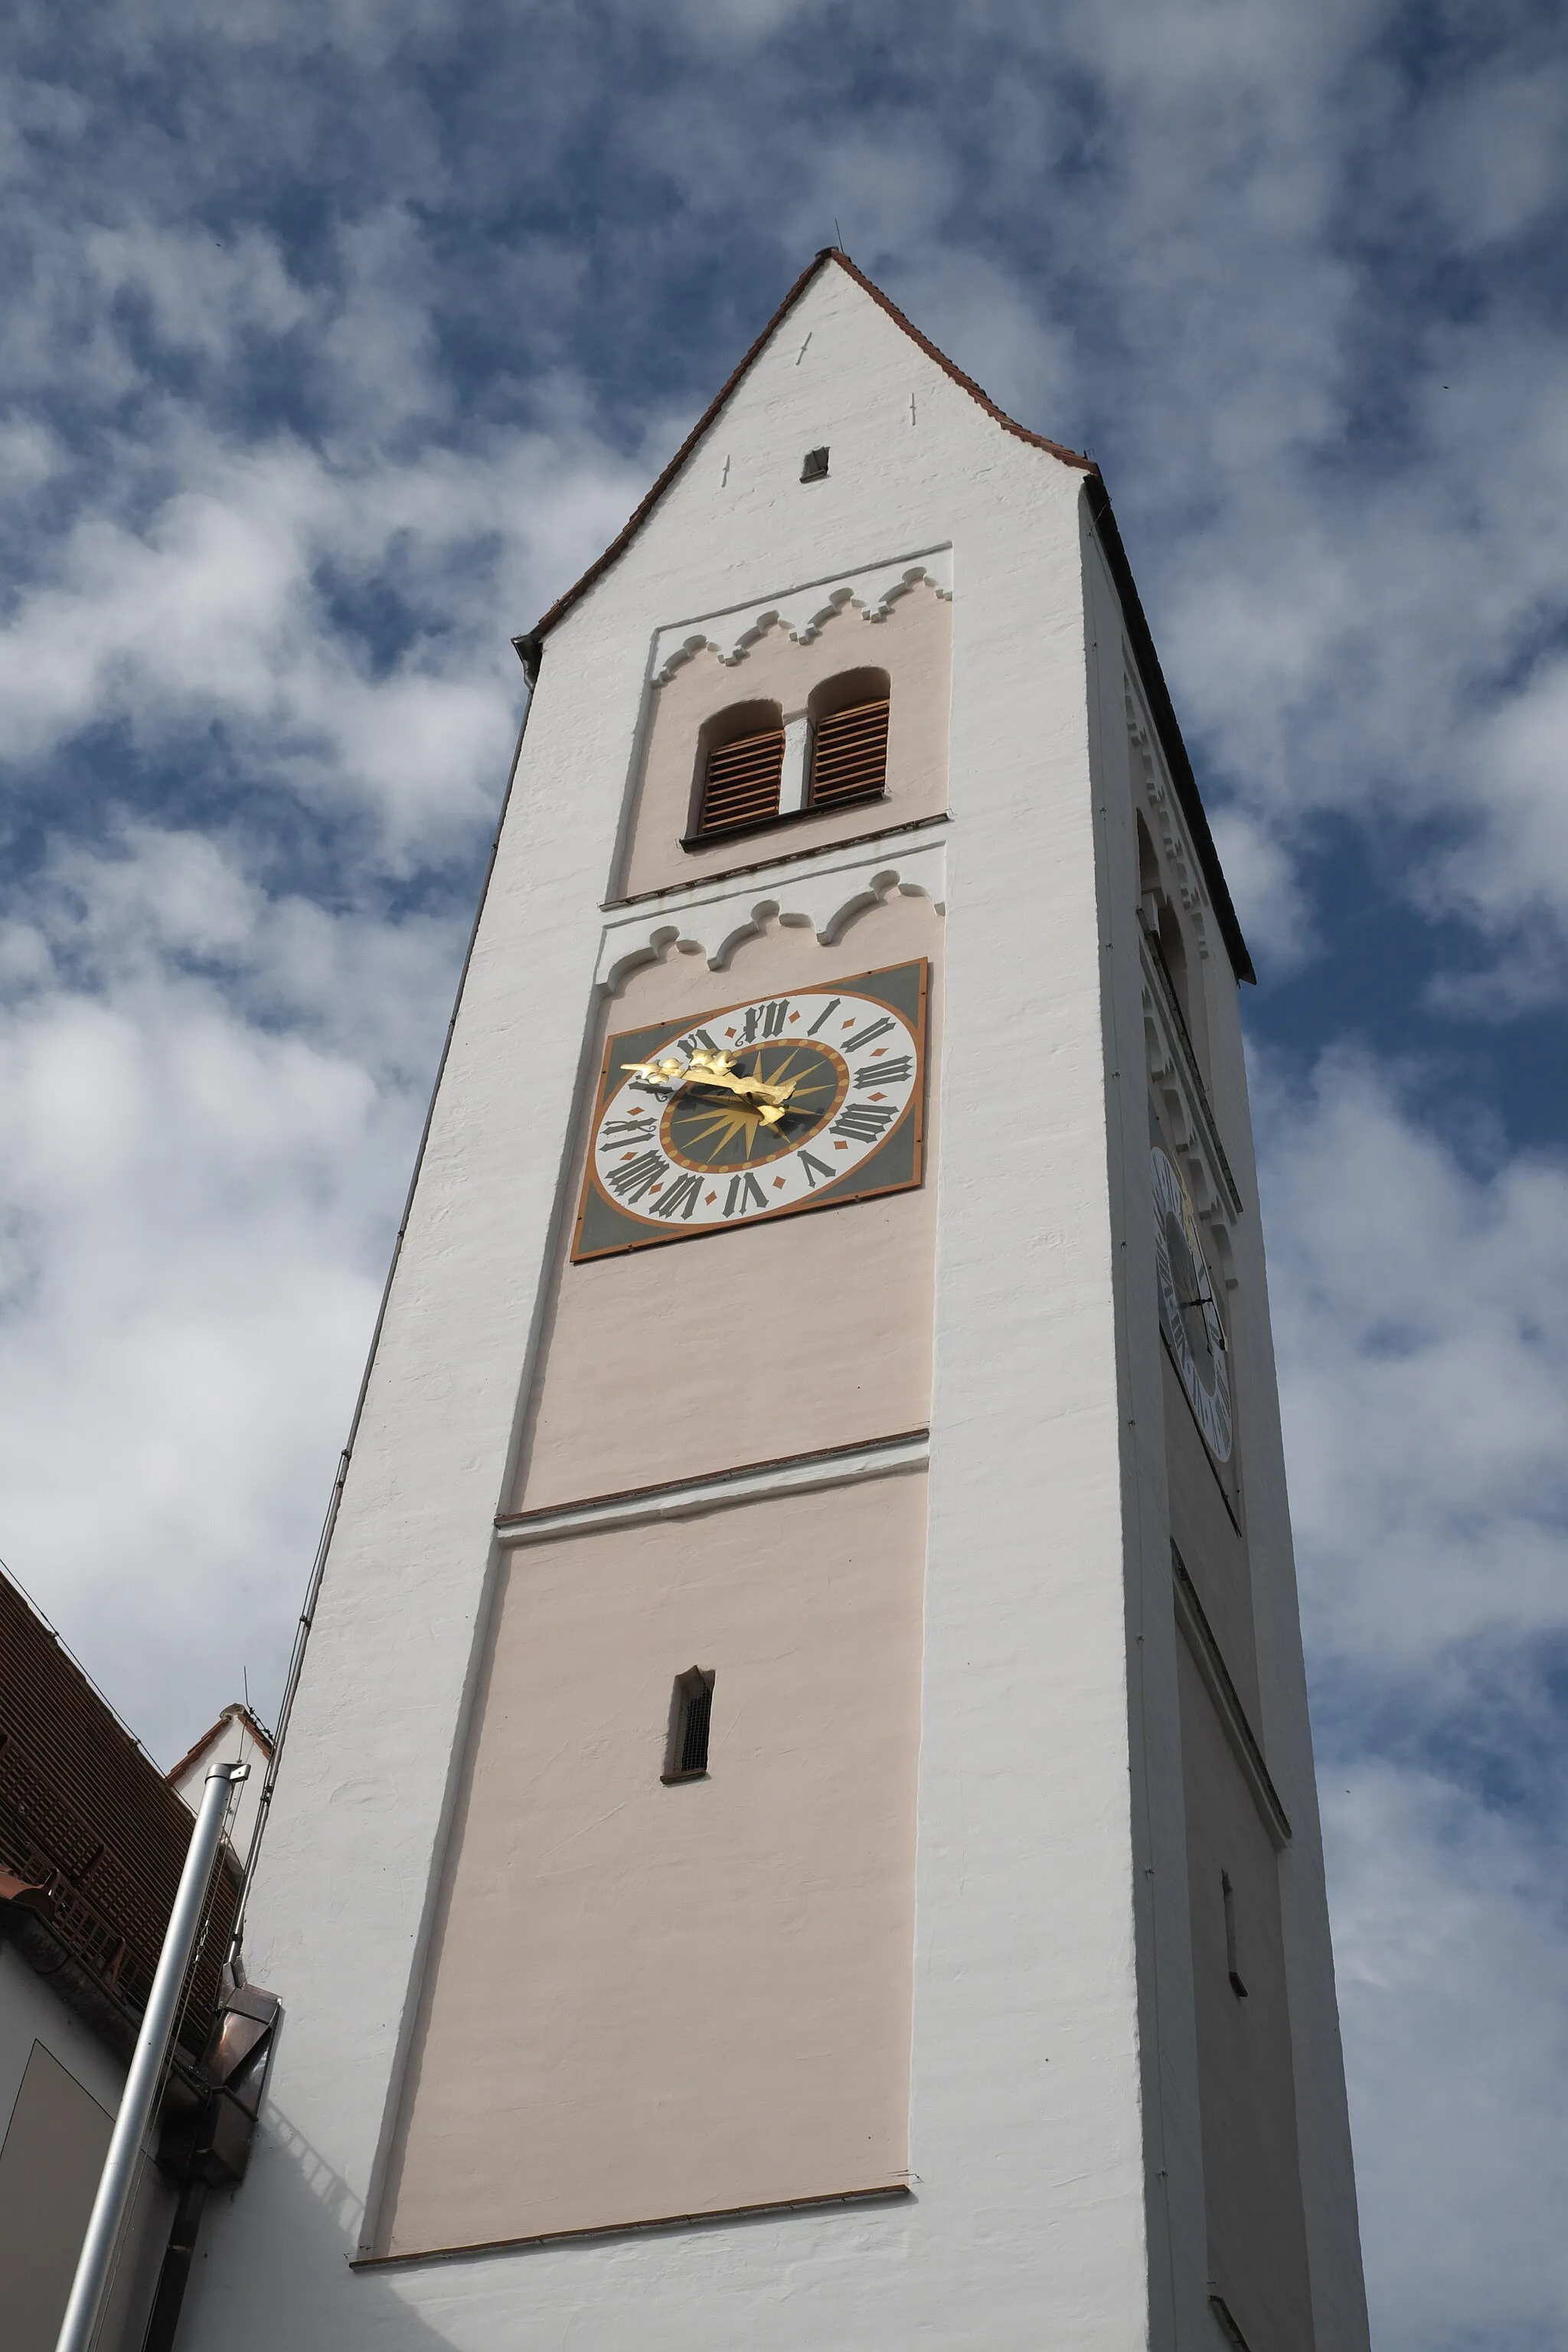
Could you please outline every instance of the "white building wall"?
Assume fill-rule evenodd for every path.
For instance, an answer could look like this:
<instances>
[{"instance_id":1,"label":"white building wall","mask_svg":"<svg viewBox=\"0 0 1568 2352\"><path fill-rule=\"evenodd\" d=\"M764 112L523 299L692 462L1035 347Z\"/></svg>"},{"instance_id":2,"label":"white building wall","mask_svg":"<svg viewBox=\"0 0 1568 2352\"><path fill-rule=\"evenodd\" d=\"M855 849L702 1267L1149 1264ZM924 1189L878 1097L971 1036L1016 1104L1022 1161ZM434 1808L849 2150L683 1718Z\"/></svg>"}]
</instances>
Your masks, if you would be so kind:
<instances>
[{"instance_id":1,"label":"white building wall","mask_svg":"<svg viewBox=\"0 0 1568 2352\"><path fill-rule=\"evenodd\" d=\"M1237 1350L1247 1390L1247 1497L1260 1698L1259 1737L1293 1830L1279 1863L1293 2045L1299 2149L1315 2327L1321 2352L1366 2352L1369 2332L1300 1622L1268 1293L1265 1244L1237 1006L1233 992L1219 987L1215 1106L1247 1208L1234 1234L1238 1276Z\"/></svg>"},{"instance_id":2,"label":"white building wall","mask_svg":"<svg viewBox=\"0 0 1568 2352\"><path fill-rule=\"evenodd\" d=\"M1215 2340L1209 2309L1197 2046L1194 2027L1175 1627L1172 1603L1162 1354L1156 1327L1153 1221L1150 1210L1147 1087L1137 929L1138 859L1122 693L1128 655L1118 599L1088 515L1080 508L1094 820L1100 846L1097 961L1101 984L1102 1050L1109 1078L1105 1160L1114 1238L1125 1546L1125 1622L1133 1829L1132 1884L1139 1933L1142 2089L1148 2126L1148 2197L1153 2340L1204 2347ZM1227 965L1220 983L1235 988Z\"/></svg>"},{"instance_id":3,"label":"white building wall","mask_svg":"<svg viewBox=\"0 0 1568 2352\"><path fill-rule=\"evenodd\" d=\"M39 2041L110 2116L116 2112L126 2069L116 2063L19 1953L0 1942L0 2142L14 2107L34 2042Z\"/></svg>"},{"instance_id":4,"label":"white building wall","mask_svg":"<svg viewBox=\"0 0 1568 2352\"><path fill-rule=\"evenodd\" d=\"M1156 2191L1153 2281L1146 2235L1145 2111L1160 2107L1170 2171L1191 2179L1192 2058L1160 2008L1181 1998L1180 1871L1148 1892L1146 1843L1171 1836L1169 1570L1148 1571L1144 1674L1166 1696L1139 1712L1141 1751L1130 1749L1125 1555L1160 1557L1128 1516L1152 1508L1146 1460L1121 1425L1112 1223L1100 968L1105 847L1096 840L1077 472L998 428L842 271L817 276L635 542L551 636L366 1400L250 1908L247 1969L286 2004L266 2126L243 2191L210 2209L181 2341L214 2352L575 2344L638 2350L931 2344L1116 2348L1215 2340L1192 2266L1193 2213ZM474 2259L351 2272L373 2218L488 1604L492 1517L503 1490L580 1087L595 969L653 635L659 626L950 541L954 581L946 1007L924 1733L921 1770L910 2200L884 2209L813 2212ZM798 483L805 448L832 448L827 481ZM1135 1402L1158 1378L1158 1363L1121 1367ZM1157 1933L1162 1960L1139 1994L1138 1953Z\"/></svg>"},{"instance_id":5,"label":"white building wall","mask_svg":"<svg viewBox=\"0 0 1568 2352\"><path fill-rule=\"evenodd\" d=\"M110 2123L118 2111L126 2070L85 2026L22 1954L0 1941L0 2150L4 2147L35 2045L40 2045L103 2112L105 2148ZM128 2220L122 2250L99 2331L96 2352L138 2352L174 2211L174 2196L149 2159L144 2161ZM97 2180L83 2174L76 2183L81 2194L83 2231ZM0 2345L6 2342L3 2299L6 2282L0 2281ZM18 2288L33 2283L17 2279L10 2284Z\"/></svg>"},{"instance_id":6,"label":"white building wall","mask_svg":"<svg viewBox=\"0 0 1568 2352\"><path fill-rule=\"evenodd\" d=\"M1133 1680L1134 1785L1148 1849L1138 1873L1148 1965L1143 1979L1150 2101L1160 2092L1151 2181L1155 2240L1166 2227L1180 2342L1205 2342L1202 2144L1184 1844L1161 1356L1152 1334L1153 1226L1148 1196L1148 1085L1141 995L1134 780L1130 760L1122 681L1138 668L1105 560L1086 514L1084 531L1098 808L1101 827L1107 1066L1112 1076L1110 1161L1120 1239L1124 1330L1145 1336L1125 1347L1130 1653ZM1244 1206L1231 1228L1237 1286L1230 1300L1242 1397L1245 1495L1261 1706L1257 1730L1293 1832L1280 1864L1300 2166L1316 2338L1321 2352L1366 2352L1368 2326L1270 1320L1237 985L1210 909L1205 923L1209 957L1194 964L1207 1015L1210 1100Z\"/></svg>"},{"instance_id":7,"label":"white building wall","mask_svg":"<svg viewBox=\"0 0 1568 2352\"><path fill-rule=\"evenodd\" d=\"M170 1782L194 1814L199 1812L207 1777L216 1764L243 1762L248 1767L249 1778L239 1785L231 1803L226 1833L229 1845L242 1866L248 1855L258 1816L260 1799L269 1759L269 1749L257 1738L237 1708L226 1710L212 1738Z\"/></svg>"}]
</instances>

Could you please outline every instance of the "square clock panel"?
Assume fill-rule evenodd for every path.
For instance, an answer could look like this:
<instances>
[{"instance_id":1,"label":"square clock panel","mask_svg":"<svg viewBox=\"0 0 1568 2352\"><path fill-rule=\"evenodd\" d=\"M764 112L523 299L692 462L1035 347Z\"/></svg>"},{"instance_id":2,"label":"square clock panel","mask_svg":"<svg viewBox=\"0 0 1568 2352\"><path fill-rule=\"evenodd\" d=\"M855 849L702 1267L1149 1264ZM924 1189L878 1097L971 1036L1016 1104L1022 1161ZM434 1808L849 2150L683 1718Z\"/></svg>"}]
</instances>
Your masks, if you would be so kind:
<instances>
[{"instance_id":1,"label":"square clock panel","mask_svg":"<svg viewBox=\"0 0 1568 2352\"><path fill-rule=\"evenodd\" d=\"M576 1261L710 1234L799 1212L839 1206L921 1183L929 963L922 960L782 994L739 1001L689 1021L618 1033L607 1041L595 1098L593 1131L572 1254Z\"/></svg>"}]
</instances>

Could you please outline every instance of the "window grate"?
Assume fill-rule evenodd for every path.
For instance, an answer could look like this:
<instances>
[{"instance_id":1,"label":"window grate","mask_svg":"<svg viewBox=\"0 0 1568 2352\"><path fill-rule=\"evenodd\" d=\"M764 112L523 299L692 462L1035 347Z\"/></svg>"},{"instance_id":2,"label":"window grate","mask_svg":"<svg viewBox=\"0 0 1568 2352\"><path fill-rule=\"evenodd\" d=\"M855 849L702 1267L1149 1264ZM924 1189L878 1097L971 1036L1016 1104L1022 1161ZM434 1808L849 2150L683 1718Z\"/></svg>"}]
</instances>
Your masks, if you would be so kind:
<instances>
[{"instance_id":1,"label":"window grate","mask_svg":"<svg viewBox=\"0 0 1568 2352\"><path fill-rule=\"evenodd\" d=\"M778 814L784 739L782 728L715 747L709 754L698 834L704 836L721 833Z\"/></svg>"},{"instance_id":2,"label":"window grate","mask_svg":"<svg viewBox=\"0 0 1568 2352\"><path fill-rule=\"evenodd\" d=\"M711 1690L705 1685L690 1696L685 1713L679 1767L683 1773L706 1770L708 1760L711 1709Z\"/></svg>"},{"instance_id":3,"label":"window grate","mask_svg":"<svg viewBox=\"0 0 1568 2352\"><path fill-rule=\"evenodd\" d=\"M665 1766L661 1777L666 1783L707 1777L715 1671L694 1667L676 1677L672 1696Z\"/></svg>"},{"instance_id":4,"label":"window grate","mask_svg":"<svg viewBox=\"0 0 1568 2352\"><path fill-rule=\"evenodd\" d=\"M810 798L812 807L837 805L880 795L885 788L889 704L886 698L825 717L816 727L813 751Z\"/></svg>"}]
</instances>

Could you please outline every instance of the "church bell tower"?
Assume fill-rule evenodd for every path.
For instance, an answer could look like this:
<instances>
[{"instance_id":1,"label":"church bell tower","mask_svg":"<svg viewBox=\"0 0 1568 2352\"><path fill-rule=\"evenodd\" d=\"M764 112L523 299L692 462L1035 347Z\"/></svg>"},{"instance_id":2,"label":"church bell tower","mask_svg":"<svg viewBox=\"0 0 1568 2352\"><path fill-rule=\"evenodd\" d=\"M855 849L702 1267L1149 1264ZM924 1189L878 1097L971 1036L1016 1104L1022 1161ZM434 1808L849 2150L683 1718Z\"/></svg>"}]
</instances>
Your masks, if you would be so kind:
<instances>
[{"instance_id":1,"label":"church bell tower","mask_svg":"<svg viewBox=\"0 0 1568 2352\"><path fill-rule=\"evenodd\" d=\"M815 260L614 544L520 645L533 695L356 1426L247 1915L244 1968L284 2003L263 2127L245 2185L207 2214L180 2336L192 2352L484 2352L582 2345L598 2351L1365 2352L1364 2301L1237 1000L1251 968L1109 504L1093 465L1007 419L837 250Z\"/></svg>"}]
</instances>

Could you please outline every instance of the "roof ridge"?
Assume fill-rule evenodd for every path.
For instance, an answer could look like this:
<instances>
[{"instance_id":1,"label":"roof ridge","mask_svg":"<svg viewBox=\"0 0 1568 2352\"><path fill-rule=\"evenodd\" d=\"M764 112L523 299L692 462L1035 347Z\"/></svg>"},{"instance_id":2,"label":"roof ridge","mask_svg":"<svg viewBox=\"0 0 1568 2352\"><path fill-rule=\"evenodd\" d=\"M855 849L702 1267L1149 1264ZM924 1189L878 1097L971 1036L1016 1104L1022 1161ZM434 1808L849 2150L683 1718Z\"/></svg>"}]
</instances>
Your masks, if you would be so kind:
<instances>
[{"instance_id":1,"label":"roof ridge","mask_svg":"<svg viewBox=\"0 0 1568 2352\"><path fill-rule=\"evenodd\" d=\"M270 1758L275 1750L275 1737L245 1701L234 1701L226 1704L212 1725L195 1741L185 1753L163 1777L171 1785L214 1744L230 1722L237 1719L250 1731Z\"/></svg>"},{"instance_id":2,"label":"roof ridge","mask_svg":"<svg viewBox=\"0 0 1568 2352\"><path fill-rule=\"evenodd\" d=\"M1092 457L1024 426L994 403L975 380L963 372L895 305L883 290L839 248L829 247L817 255L814 268L828 257L836 261L956 384L968 393L1005 430L1033 446L1040 447L1068 465L1098 477L1100 470Z\"/></svg>"}]
</instances>

